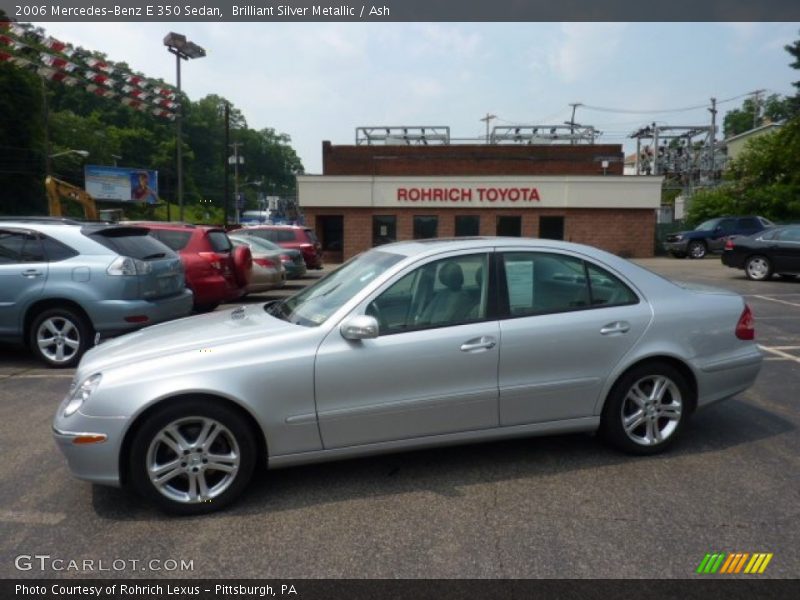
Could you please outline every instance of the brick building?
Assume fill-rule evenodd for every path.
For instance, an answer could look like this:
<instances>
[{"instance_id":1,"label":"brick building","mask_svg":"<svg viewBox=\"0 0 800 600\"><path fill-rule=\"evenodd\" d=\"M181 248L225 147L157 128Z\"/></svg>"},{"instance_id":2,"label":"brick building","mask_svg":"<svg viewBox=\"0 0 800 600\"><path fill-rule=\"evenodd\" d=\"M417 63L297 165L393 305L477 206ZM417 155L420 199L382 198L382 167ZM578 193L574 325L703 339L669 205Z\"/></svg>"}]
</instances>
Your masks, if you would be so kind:
<instances>
[{"instance_id":1,"label":"brick building","mask_svg":"<svg viewBox=\"0 0 800 600\"><path fill-rule=\"evenodd\" d=\"M328 261L345 260L374 246L390 241L468 235L498 235L551 238L590 244L621 255L635 257L652 257L656 211L660 203L661 177L623 176L622 145L371 145L335 146L327 141L323 143L323 175L298 175L298 197L308 225L314 228L323 245Z\"/></svg>"}]
</instances>

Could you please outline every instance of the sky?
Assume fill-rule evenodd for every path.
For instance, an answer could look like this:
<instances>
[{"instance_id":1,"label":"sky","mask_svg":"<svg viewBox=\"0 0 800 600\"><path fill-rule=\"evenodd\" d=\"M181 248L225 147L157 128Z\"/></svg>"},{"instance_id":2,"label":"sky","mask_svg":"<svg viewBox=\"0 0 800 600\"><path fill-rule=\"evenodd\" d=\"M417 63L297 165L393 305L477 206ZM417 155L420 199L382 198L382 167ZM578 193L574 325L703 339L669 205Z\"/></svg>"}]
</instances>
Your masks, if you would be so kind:
<instances>
[{"instance_id":1,"label":"sky","mask_svg":"<svg viewBox=\"0 0 800 600\"><path fill-rule=\"evenodd\" d=\"M789 68L791 58L783 47L800 37L800 23L172 23L42 23L46 32L60 40L106 53L110 60L127 62L135 71L175 84L175 63L161 42L168 31L177 31L206 49L207 57L182 64L182 88L193 101L211 93L224 96L242 111L250 128L271 128L289 135L307 173L321 173L321 141L353 145L358 126L449 126L453 138L477 138L485 135L485 124L479 120L489 113L497 116L492 125L555 125L571 119L571 103L580 102L575 121L603 131L600 142L625 144L626 153L635 149L629 133L651 122L667 125L709 125L708 109L676 110L709 104L711 96L718 99L720 131L724 112L740 106L746 94L755 90L792 95L795 91L790 82L800 80L800 71Z\"/></svg>"}]
</instances>

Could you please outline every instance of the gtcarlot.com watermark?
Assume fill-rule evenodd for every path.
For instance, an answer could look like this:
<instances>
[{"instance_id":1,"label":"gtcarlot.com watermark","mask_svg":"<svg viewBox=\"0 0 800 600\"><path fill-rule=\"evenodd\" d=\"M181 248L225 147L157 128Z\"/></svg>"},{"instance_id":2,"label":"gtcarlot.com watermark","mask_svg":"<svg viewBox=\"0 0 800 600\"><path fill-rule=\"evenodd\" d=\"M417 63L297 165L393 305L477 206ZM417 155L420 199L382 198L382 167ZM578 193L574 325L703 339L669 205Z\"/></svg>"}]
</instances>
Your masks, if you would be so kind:
<instances>
[{"instance_id":1,"label":"gtcarlot.com watermark","mask_svg":"<svg viewBox=\"0 0 800 600\"><path fill-rule=\"evenodd\" d=\"M140 559L118 558L80 559L57 557L47 554L20 554L14 558L14 567L20 571L61 572L122 572L126 571L147 572L187 572L194 571L194 560L176 559Z\"/></svg>"}]
</instances>

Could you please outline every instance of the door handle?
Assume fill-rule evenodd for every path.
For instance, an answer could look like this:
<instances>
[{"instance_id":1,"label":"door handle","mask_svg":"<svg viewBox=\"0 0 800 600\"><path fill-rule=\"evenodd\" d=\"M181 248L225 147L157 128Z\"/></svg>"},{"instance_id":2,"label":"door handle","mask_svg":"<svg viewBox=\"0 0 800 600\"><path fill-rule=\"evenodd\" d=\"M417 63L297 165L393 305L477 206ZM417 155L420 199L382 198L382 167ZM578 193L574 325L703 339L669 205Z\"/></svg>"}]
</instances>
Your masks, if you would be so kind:
<instances>
[{"instance_id":1,"label":"door handle","mask_svg":"<svg viewBox=\"0 0 800 600\"><path fill-rule=\"evenodd\" d=\"M28 270L24 270L21 274L23 277L30 278L40 277L42 274L42 272L36 269L26 269Z\"/></svg>"},{"instance_id":2,"label":"door handle","mask_svg":"<svg viewBox=\"0 0 800 600\"><path fill-rule=\"evenodd\" d=\"M600 333L603 335L608 335L623 334L628 332L630 328L630 324L627 322L622 321L610 323L601 328Z\"/></svg>"},{"instance_id":3,"label":"door handle","mask_svg":"<svg viewBox=\"0 0 800 600\"><path fill-rule=\"evenodd\" d=\"M470 340L461 345L460 350L464 352L471 352L481 350L487 350L493 348L496 344L495 338L488 336L483 336L474 340Z\"/></svg>"}]
</instances>

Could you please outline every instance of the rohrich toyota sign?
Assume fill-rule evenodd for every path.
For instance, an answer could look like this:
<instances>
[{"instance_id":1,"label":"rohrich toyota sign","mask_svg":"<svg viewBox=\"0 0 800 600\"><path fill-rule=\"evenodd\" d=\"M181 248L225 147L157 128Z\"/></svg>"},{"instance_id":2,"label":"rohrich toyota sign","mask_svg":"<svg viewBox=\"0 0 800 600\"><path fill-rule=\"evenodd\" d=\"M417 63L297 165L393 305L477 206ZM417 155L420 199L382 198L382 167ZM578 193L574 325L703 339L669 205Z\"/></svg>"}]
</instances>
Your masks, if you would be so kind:
<instances>
[{"instance_id":1,"label":"rohrich toyota sign","mask_svg":"<svg viewBox=\"0 0 800 600\"><path fill-rule=\"evenodd\" d=\"M540 202L541 198L538 189L534 187L477 187L473 188L453 187L398 187L396 191L396 198L397 202L422 203L429 202L433 203L484 202L492 203L497 202L521 202L525 203Z\"/></svg>"}]
</instances>

